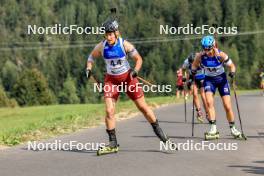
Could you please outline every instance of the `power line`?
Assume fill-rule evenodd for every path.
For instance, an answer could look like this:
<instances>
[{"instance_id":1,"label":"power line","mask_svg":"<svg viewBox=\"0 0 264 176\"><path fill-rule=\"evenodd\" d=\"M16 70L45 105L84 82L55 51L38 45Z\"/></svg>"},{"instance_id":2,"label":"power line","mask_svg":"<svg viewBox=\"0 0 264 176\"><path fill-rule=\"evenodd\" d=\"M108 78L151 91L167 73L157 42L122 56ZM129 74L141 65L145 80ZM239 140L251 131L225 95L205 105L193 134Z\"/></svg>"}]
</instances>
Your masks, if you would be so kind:
<instances>
[{"instance_id":1,"label":"power line","mask_svg":"<svg viewBox=\"0 0 264 176\"><path fill-rule=\"evenodd\" d=\"M46 49L52 49L71 48L82 48L86 47L88 48L93 47L100 41L89 41L89 42L81 40L82 41L75 41L77 44L56 45L52 45L50 42L48 46L18 46L4 47L0 48L0 51L21 50L27 50ZM203 35L195 35L197 36L191 35L193 36L189 36L183 37L185 36L171 37L161 37L143 38L133 39L129 39L130 42L134 44L153 44L165 42L172 42L177 41L192 40L201 39ZM248 35L263 34L264 32L264 30L260 30L258 31L253 31L241 32L237 34L219 34L218 36L219 38L224 37L230 37ZM60 41L63 42L65 41Z\"/></svg>"}]
</instances>

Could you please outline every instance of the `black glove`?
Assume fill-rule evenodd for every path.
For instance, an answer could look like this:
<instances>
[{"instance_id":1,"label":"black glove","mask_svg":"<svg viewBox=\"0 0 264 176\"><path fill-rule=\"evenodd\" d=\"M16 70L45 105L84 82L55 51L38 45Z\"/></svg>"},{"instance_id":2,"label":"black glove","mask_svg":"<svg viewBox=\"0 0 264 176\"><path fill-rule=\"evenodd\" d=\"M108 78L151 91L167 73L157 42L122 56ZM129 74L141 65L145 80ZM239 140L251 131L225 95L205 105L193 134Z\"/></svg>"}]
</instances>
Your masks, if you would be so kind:
<instances>
[{"instance_id":1,"label":"black glove","mask_svg":"<svg viewBox=\"0 0 264 176\"><path fill-rule=\"evenodd\" d=\"M235 72L231 72L228 74L231 79L234 79L235 77Z\"/></svg>"},{"instance_id":2,"label":"black glove","mask_svg":"<svg viewBox=\"0 0 264 176\"><path fill-rule=\"evenodd\" d=\"M134 69L130 71L130 77L133 78L137 77L138 76L138 72Z\"/></svg>"},{"instance_id":3,"label":"black glove","mask_svg":"<svg viewBox=\"0 0 264 176\"><path fill-rule=\"evenodd\" d=\"M88 69L87 67L86 72L86 77L89 79L92 74L92 73L91 69Z\"/></svg>"}]
</instances>

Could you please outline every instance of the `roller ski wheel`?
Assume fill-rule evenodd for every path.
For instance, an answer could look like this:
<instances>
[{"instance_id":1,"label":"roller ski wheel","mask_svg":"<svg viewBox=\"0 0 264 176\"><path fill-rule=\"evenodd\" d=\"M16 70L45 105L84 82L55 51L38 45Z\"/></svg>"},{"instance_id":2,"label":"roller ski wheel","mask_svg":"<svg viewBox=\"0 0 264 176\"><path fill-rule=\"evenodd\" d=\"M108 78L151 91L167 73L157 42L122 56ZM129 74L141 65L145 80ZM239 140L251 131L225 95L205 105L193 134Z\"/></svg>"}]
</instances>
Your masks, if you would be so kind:
<instances>
[{"instance_id":1,"label":"roller ski wheel","mask_svg":"<svg viewBox=\"0 0 264 176\"><path fill-rule=\"evenodd\" d=\"M165 143L169 144L173 149L178 150L177 144L171 140L169 138Z\"/></svg>"},{"instance_id":2,"label":"roller ski wheel","mask_svg":"<svg viewBox=\"0 0 264 176\"><path fill-rule=\"evenodd\" d=\"M232 134L232 136L235 138L233 139L243 140L247 140L247 137L243 134L241 133L237 135Z\"/></svg>"},{"instance_id":3,"label":"roller ski wheel","mask_svg":"<svg viewBox=\"0 0 264 176\"><path fill-rule=\"evenodd\" d=\"M205 140L213 140L221 138L220 137L219 132L214 133L216 134L211 134L207 132L203 135L205 135Z\"/></svg>"},{"instance_id":4,"label":"roller ski wheel","mask_svg":"<svg viewBox=\"0 0 264 176\"><path fill-rule=\"evenodd\" d=\"M201 116L197 116L197 119L198 123L203 123L203 117Z\"/></svg>"},{"instance_id":5,"label":"roller ski wheel","mask_svg":"<svg viewBox=\"0 0 264 176\"><path fill-rule=\"evenodd\" d=\"M198 123L203 123L203 114L201 110L197 110L197 119Z\"/></svg>"},{"instance_id":6,"label":"roller ski wheel","mask_svg":"<svg viewBox=\"0 0 264 176\"><path fill-rule=\"evenodd\" d=\"M100 147L97 151L97 156L105 155L106 154L117 153L119 150L119 145L115 146L108 146Z\"/></svg>"},{"instance_id":7,"label":"roller ski wheel","mask_svg":"<svg viewBox=\"0 0 264 176\"><path fill-rule=\"evenodd\" d=\"M234 127L232 127L231 130L231 135L236 139L243 140L247 140L247 138L244 134L239 131Z\"/></svg>"}]
</instances>

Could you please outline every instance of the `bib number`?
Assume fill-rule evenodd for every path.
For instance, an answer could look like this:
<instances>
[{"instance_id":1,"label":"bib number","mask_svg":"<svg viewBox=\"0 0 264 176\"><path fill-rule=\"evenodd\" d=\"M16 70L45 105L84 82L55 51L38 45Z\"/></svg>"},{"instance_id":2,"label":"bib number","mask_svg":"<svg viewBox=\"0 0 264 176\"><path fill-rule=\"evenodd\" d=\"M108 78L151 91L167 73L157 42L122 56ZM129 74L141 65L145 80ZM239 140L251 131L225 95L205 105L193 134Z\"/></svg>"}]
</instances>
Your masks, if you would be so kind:
<instances>
[{"instance_id":1,"label":"bib number","mask_svg":"<svg viewBox=\"0 0 264 176\"><path fill-rule=\"evenodd\" d=\"M206 69L210 72L217 72L218 69L216 68L208 68Z\"/></svg>"},{"instance_id":2,"label":"bib number","mask_svg":"<svg viewBox=\"0 0 264 176\"><path fill-rule=\"evenodd\" d=\"M117 60L115 63L115 60L111 60L110 65L114 67L118 65L122 65L122 61L121 60Z\"/></svg>"}]
</instances>

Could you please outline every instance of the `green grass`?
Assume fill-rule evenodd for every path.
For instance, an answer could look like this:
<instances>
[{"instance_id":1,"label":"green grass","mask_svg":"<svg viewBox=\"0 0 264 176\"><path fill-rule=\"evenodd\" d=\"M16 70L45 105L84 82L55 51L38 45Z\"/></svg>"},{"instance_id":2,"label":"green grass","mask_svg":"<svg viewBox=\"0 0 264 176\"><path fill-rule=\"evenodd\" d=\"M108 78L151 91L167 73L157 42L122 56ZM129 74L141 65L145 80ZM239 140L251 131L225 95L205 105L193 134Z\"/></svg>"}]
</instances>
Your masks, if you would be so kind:
<instances>
[{"instance_id":1,"label":"green grass","mask_svg":"<svg viewBox=\"0 0 264 176\"><path fill-rule=\"evenodd\" d=\"M61 134L70 133L83 128L94 126L101 124L103 120L105 112L105 106L102 102L102 104L89 104L67 105L62 105L40 106L35 107L15 108L0 108L0 145L9 145L11 146L31 140L37 140L47 138ZM133 113L138 111L132 101L122 101L117 103L117 113L124 112L122 116L127 116ZM172 103L176 103L175 97L154 97L152 98L147 98L147 102L153 107L156 107L158 105ZM178 99L177 102L181 102Z\"/></svg>"}]
</instances>

